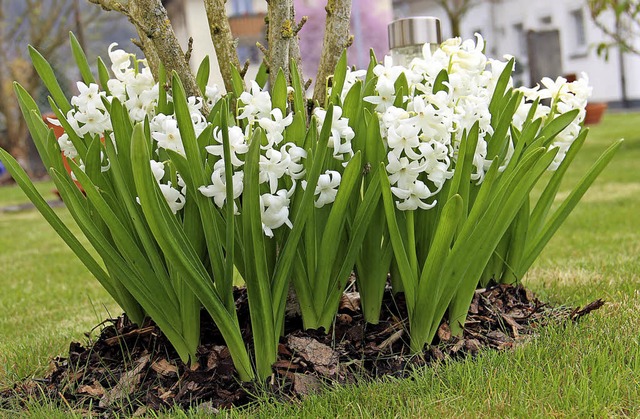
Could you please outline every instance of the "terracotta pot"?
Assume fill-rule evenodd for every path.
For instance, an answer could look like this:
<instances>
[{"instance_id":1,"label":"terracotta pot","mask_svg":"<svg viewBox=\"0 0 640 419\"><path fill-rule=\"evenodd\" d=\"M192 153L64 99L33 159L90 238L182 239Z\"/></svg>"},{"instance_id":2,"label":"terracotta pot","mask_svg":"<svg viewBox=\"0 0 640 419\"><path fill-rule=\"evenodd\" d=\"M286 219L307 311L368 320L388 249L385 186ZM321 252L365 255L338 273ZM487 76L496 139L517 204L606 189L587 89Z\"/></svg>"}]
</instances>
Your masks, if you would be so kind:
<instances>
[{"instance_id":1,"label":"terracotta pot","mask_svg":"<svg viewBox=\"0 0 640 419\"><path fill-rule=\"evenodd\" d=\"M584 122L585 125L589 125L598 124L601 120L604 113L608 108L608 104L604 102L598 102L596 103L588 103L586 107L586 114Z\"/></svg>"}]
</instances>

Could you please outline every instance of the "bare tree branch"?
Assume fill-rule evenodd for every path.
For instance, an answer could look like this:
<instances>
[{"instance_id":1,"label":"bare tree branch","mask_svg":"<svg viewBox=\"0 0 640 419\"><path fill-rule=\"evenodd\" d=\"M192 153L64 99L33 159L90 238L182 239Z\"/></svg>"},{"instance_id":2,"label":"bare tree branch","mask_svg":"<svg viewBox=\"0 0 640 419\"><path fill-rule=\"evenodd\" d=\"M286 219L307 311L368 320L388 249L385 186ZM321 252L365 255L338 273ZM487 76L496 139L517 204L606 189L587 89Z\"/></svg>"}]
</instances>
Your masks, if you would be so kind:
<instances>
[{"instance_id":1,"label":"bare tree branch","mask_svg":"<svg viewBox=\"0 0 640 419\"><path fill-rule=\"evenodd\" d=\"M211 37L216 53L218 63L225 87L228 92L232 90L232 65L240 70L240 64L234 44L234 40L231 31L225 8L225 0L204 0L205 7L210 29Z\"/></svg>"},{"instance_id":2,"label":"bare tree branch","mask_svg":"<svg viewBox=\"0 0 640 419\"><path fill-rule=\"evenodd\" d=\"M351 0L329 0L325 9L327 14L322 51L314 89L313 100L323 106L326 96L326 80L333 72L339 58L343 50L351 43L350 30Z\"/></svg>"}]
</instances>

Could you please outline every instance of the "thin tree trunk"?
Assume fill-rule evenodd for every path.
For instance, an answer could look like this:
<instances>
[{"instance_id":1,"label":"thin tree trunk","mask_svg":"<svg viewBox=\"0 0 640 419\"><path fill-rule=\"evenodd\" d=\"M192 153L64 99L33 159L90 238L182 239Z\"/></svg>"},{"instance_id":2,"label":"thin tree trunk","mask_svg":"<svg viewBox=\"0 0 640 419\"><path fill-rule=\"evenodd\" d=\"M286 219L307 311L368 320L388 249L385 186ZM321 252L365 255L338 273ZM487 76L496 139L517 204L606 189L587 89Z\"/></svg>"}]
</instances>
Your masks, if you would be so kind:
<instances>
[{"instance_id":1,"label":"thin tree trunk","mask_svg":"<svg viewBox=\"0 0 640 419\"><path fill-rule=\"evenodd\" d=\"M175 70L183 84L188 96L201 96L199 89L184 52L180 46L169 20L165 9L160 0L137 0L129 2L129 16L140 32L144 33L149 40L148 44L142 39L143 45L148 48L152 45L158 59L162 63L169 74ZM155 63L148 62L156 75L158 70Z\"/></svg>"},{"instance_id":2,"label":"thin tree trunk","mask_svg":"<svg viewBox=\"0 0 640 419\"><path fill-rule=\"evenodd\" d=\"M327 14L321 59L316 77L313 100L323 107L326 96L326 85L327 79L334 71L338 60L343 50L351 44L350 28L351 0L329 0L325 9Z\"/></svg>"},{"instance_id":3,"label":"thin tree trunk","mask_svg":"<svg viewBox=\"0 0 640 419\"><path fill-rule=\"evenodd\" d=\"M295 36L295 25L292 14L293 6L293 0L269 0L268 15L268 44L269 48L268 52L269 78L271 86L273 86L279 70L282 69L286 78L289 79L290 50L292 41Z\"/></svg>"},{"instance_id":4,"label":"thin tree trunk","mask_svg":"<svg viewBox=\"0 0 640 419\"><path fill-rule=\"evenodd\" d=\"M99 5L106 10L119 12L128 17L136 29L140 38L140 47L143 51L152 72L157 80L160 63L164 66L168 74L175 70L184 85L187 96L201 96L196 81L184 52L180 46L167 15L166 10L160 0L130 0L126 2L115 0L87 0L90 2Z\"/></svg>"},{"instance_id":5,"label":"thin tree trunk","mask_svg":"<svg viewBox=\"0 0 640 419\"><path fill-rule=\"evenodd\" d=\"M240 71L240 65L238 57L226 12L225 5L225 0L204 0L212 41L214 46L220 71L227 91L232 91L232 66L234 66Z\"/></svg>"}]
</instances>

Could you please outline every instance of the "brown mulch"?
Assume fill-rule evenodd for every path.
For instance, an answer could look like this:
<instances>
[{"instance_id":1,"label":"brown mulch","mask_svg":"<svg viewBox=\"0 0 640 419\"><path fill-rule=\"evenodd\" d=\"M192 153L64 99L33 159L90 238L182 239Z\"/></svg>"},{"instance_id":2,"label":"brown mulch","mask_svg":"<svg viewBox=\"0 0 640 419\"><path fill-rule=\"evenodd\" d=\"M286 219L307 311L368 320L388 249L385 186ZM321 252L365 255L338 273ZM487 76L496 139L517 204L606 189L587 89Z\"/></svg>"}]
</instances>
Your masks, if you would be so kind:
<instances>
[{"instance_id":1,"label":"brown mulch","mask_svg":"<svg viewBox=\"0 0 640 419\"><path fill-rule=\"evenodd\" d=\"M279 359L273 366L273 374L263 385L243 384L238 381L229 353L211 319L203 315L201 345L198 350L198 363L190 367L183 364L155 325L147 324L142 327L135 326L124 316L106 321L99 337L86 345L71 343L68 356L53 358L49 374L44 379L32 379L0 392L0 409L14 409L28 397L45 397L80 412L84 411L109 417L119 414L143 414L149 410L160 410L174 406L186 407L193 406L215 414L219 409L246 405L252 401L252 395L266 391L276 399L285 400L295 399L320 390L328 383L350 383L383 376L406 377L416 368L451 358L472 356L485 349L505 350L529 340L539 327L549 323L564 320L574 321L605 304L600 299L580 309L554 308L541 302L523 287L500 285L476 292L467 319L463 338L452 337L447 324L441 325L435 343L418 356L409 353L406 329L406 314L402 297L386 293L380 323L374 326L363 321L357 292L344 294L334 328L327 334L316 331L303 331L300 317L288 318L285 331L278 348ZM247 293L237 289L237 303L241 324L246 324L244 335L249 336Z\"/></svg>"}]
</instances>

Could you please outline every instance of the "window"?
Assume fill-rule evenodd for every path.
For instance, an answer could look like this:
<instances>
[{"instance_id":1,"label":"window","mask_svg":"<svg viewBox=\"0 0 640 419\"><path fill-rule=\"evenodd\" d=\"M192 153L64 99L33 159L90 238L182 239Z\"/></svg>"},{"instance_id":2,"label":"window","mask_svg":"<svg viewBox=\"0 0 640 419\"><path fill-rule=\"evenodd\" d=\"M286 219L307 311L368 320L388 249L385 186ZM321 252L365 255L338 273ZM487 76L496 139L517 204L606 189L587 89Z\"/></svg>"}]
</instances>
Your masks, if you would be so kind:
<instances>
[{"instance_id":1,"label":"window","mask_svg":"<svg viewBox=\"0 0 640 419\"><path fill-rule=\"evenodd\" d=\"M584 18L584 14L582 9L578 9L570 12L570 17L573 33L574 47L578 50L584 50L587 45Z\"/></svg>"},{"instance_id":2,"label":"window","mask_svg":"<svg viewBox=\"0 0 640 419\"><path fill-rule=\"evenodd\" d=\"M516 48L516 53L520 61L521 60L526 60L528 52L527 51L527 42L526 35L524 31L523 23L518 23L513 25L513 30L515 34L515 39L517 43Z\"/></svg>"},{"instance_id":3,"label":"window","mask_svg":"<svg viewBox=\"0 0 640 419\"><path fill-rule=\"evenodd\" d=\"M539 21L542 25L551 25L553 21L552 18L552 16L548 15L540 18Z\"/></svg>"},{"instance_id":4,"label":"window","mask_svg":"<svg viewBox=\"0 0 640 419\"><path fill-rule=\"evenodd\" d=\"M231 0L232 10L232 15L242 15L249 14L253 13L253 0Z\"/></svg>"}]
</instances>

